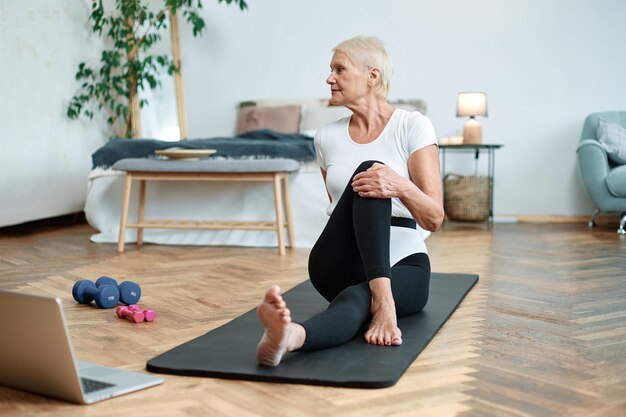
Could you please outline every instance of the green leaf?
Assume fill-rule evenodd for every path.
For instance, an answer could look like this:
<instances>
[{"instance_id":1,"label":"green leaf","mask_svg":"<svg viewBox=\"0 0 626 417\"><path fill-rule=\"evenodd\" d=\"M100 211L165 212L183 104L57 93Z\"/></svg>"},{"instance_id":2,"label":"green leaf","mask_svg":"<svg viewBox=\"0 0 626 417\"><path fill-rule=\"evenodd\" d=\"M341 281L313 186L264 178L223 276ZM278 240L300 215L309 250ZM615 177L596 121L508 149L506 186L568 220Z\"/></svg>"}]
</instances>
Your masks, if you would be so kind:
<instances>
[{"instance_id":1,"label":"green leaf","mask_svg":"<svg viewBox=\"0 0 626 417\"><path fill-rule=\"evenodd\" d=\"M186 22L191 26L193 35L198 37L204 30L206 24L198 12L203 8L202 0L162 0L162 10L150 7L155 0L108 0L106 10L103 0L91 0L91 12L88 20L93 33L98 36L104 36L110 48L102 51L98 63L92 66L84 62L79 63L75 78L81 87L70 100L66 112L69 119L76 119L82 116L93 119L95 106L100 111L109 112L107 122L111 125L119 122L119 126L123 125L127 135L132 136L132 131L128 126L129 117L128 98L132 88L137 92L147 86L152 89L161 87L160 74L164 70L170 75L180 70L169 55L150 55L152 48L162 40L163 35L168 28L168 9L172 14L181 11ZM248 7L245 0L218 0L218 3L238 4L240 9L244 11ZM139 99L140 107L150 105L146 99Z\"/></svg>"}]
</instances>

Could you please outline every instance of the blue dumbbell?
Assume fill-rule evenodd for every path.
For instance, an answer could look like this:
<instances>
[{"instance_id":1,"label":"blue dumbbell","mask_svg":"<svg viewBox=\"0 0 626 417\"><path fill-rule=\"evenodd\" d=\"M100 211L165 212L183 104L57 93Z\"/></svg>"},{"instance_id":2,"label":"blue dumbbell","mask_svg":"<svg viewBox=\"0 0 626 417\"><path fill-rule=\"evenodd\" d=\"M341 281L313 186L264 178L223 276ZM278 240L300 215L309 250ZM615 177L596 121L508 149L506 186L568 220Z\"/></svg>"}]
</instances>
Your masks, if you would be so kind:
<instances>
[{"instance_id":1,"label":"blue dumbbell","mask_svg":"<svg viewBox=\"0 0 626 417\"><path fill-rule=\"evenodd\" d=\"M112 308L116 306L120 299L120 293L117 287L108 285L97 287L92 281L86 280L79 280L74 285L72 291L73 298L79 303L83 304L87 304L94 300L99 308Z\"/></svg>"},{"instance_id":2,"label":"blue dumbbell","mask_svg":"<svg viewBox=\"0 0 626 417\"><path fill-rule=\"evenodd\" d=\"M97 287L108 285L115 286L119 290L120 296L120 301L125 304L129 305L133 304L137 304L141 296L141 290L140 286L136 283L131 281L124 281L118 285L116 280L110 277L106 276L102 276L97 279L95 283Z\"/></svg>"}]
</instances>

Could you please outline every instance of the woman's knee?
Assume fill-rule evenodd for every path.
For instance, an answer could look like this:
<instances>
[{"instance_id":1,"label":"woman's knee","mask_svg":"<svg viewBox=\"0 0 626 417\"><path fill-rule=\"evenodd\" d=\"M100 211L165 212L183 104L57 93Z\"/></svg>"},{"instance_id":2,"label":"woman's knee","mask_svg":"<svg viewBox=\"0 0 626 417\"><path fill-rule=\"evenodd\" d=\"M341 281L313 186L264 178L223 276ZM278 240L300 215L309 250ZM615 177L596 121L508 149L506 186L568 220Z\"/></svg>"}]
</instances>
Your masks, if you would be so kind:
<instances>
[{"instance_id":1,"label":"woman's knee","mask_svg":"<svg viewBox=\"0 0 626 417\"><path fill-rule=\"evenodd\" d=\"M368 169L372 167L374 163L384 164L383 162L375 160L366 160L361 163L355 171L353 175L353 176L361 172L367 171Z\"/></svg>"}]
</instances>

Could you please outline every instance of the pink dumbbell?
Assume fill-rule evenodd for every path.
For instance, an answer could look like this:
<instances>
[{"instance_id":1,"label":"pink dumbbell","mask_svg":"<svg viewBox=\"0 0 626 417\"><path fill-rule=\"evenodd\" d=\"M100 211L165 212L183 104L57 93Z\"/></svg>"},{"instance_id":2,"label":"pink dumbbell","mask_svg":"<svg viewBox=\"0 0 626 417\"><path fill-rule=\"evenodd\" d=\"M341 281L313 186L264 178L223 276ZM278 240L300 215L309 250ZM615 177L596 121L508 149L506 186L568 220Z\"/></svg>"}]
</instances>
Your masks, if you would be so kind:
<instances>
[{"instance_id":1,"label":"pink dumbbell","mask_svg":"<svg viewBox=\"0 0 626 417\"><path fill-rule=\"evenodd\" d=\"M116 315L120 318L126 318L135 323L139 323L145 321L145 316L143 312L129 309L129 307L125 306L118 306L116 309Z\"/></svg>"},{"instance_id":2,"label":"pink dumbbell","mask_svg":"<svg viewBox=\"0 0 626 417\"><path fill-rule=\"evenodd\" d=\"M128 306L128 310L129 309L133 311L142 312L144 315L146 323L147 322L151 322L155 320L156 316L156 312L152 309L149 308L144 310L136 304L133 304Z\"/></svg>"}]
</instances>

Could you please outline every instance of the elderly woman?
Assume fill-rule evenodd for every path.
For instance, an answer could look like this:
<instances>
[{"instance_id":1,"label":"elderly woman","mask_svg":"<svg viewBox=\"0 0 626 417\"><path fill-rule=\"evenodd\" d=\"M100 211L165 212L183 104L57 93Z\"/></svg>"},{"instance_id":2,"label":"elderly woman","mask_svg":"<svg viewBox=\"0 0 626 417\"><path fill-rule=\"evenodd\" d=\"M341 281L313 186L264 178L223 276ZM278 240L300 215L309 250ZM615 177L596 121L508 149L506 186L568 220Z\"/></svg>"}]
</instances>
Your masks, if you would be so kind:
<instances>
[{"instance_id":1,"label":"elderly woman","mask_svg":"<svg viewBox=\"0 0 626 417\"><path fill-rule=\"evenodd\" d=\"M316 290L330 302L327 310L301 323L294 323L277 286L269 288L257 312L266 330L257 348L257 360L264 366L277 366L286 352L317 350L346 343L367 326L364 342L384 346L400 345L403 339L396 319L421 311L428 300L430 264L424 240L416 225L431 232L437 230L443 221L442 193L436 137L430 120L420 113L393 108L386 99L389 92L392 69L390 58L381 42L373 37L355 37L336 45L330 65L331 72L326 81L331 91L330 105L344 106L352 111L352 115L326 125L316 133L315 142L318 160L330 199L328 222L311 252L309 260L309 276Z\"/></svg>"}]
</instances>

